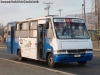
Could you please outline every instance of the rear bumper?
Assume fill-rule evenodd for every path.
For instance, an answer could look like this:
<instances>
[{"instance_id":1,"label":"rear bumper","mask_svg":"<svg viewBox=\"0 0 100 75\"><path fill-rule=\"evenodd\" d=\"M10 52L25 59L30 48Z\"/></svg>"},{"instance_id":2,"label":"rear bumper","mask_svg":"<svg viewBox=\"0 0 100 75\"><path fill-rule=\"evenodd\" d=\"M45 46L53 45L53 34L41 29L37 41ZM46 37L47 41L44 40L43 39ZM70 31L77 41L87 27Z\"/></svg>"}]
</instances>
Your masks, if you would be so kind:
<instances>
[{"instance_id":1,"label":"rear bumper","mask_svg":"<svg viewBox=\"0 0 100 75\"><path fill-rule=\"evenodd\" d=\"M74 57L74 55L63 54L61 55L54 55L54 61L55 63L66 62L72 62L85 61L91 61L93 57L93 54L91 53L85 53L87 54L82 54L81 57Z\"/></svg>"}]
</instances>

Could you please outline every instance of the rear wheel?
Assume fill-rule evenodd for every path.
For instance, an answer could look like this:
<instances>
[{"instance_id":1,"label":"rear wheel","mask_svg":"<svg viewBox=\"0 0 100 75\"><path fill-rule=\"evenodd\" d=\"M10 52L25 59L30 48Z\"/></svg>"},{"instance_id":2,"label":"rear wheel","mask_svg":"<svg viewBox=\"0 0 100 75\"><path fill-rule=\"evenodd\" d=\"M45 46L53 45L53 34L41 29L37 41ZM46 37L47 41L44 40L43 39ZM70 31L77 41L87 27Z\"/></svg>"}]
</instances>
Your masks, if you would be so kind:
<instances>
[{"instance_id":1,"label":"rear wheel","mask_svg":"<svg viewBox=\"0 0 100 75\"><path fill-rule=\"evenodd\" d=\"M78 63L80 66L84 66L86 63L86 61L80 61Z\"/></svg>"},{"instance_id":2,"label":"rear wheel","mask_svg":"<svg viewBox=\"0 0 100 75\"><path fill-rule=\"evenodd\" d=\"M23 57L21 55L21 50L19 50L18 53L18 57L19 61L24 61L28 59Z\"/></svg>"},{"instance_id":3,"label":"rear wheel","mask_svg":"<svg viewBox=\"0 0 100 75\"><path fill-rule=\"evenodd\" d=\"M53 68L55 66L54 59L52 54L49 54L48 57L48 62L47 60L49 67Z\"/></svg>"}]
</instances>

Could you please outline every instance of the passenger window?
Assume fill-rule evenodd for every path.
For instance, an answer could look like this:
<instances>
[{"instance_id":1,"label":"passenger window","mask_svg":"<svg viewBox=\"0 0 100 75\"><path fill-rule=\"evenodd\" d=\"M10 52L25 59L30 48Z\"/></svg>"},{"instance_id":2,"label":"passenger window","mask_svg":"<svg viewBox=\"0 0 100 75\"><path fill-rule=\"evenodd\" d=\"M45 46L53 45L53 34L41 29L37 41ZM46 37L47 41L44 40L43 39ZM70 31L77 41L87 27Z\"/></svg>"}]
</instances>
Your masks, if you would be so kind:
<instances>
[{"instance_id":1,"label":"passenger window","mask_svg":"<svg viewBox=\"0 0 100 75\"><path fill-rule=\"evenodd\" d=\"M23 23L22 22L21 29L24 30L28 30L29 28L29 23L27 22Z\"/></svg>"},{"instance_id":2,"label":"passenger window","mask_svg":"<svg viewBox=\"0 0 100 75\"><path fill-rule=\"evenodd\" d=\"M19 30L22 30L22 24L23 23L19 24Z\"/></svg>"},{"instance_id":3,"label":"passenger window","mask_svg":"<svg viewBox=\"0 0 100 75\"><path fill-rule=\"evenodd\" d=\"M33 21L35 22L31 22L30 25L30 29L37 29L37 23L38 25L37 21Z\"/></svg>"},{"instance_id":4,"label":"passenger window","mask_svg":"<svg viewBox=\"0 0 100 75\"><path fill-rule=\"evenodd\" d=\"M20 30L20 25L18 23L16 26L16 30Z\"/></svg>"},{"instance_id":5,"label":"passenger window","mask_svg":"<svg viewBox=\"0 0 100 75\"><path fill-rule=\"evenodd\" d=\"M29 35L29 30L28 32L29 28L29 22L23 22L25 23L20 23L19 26L19 30L20 28L19 32L16 32L16 36L18 36L22 38L27 38Z\"/></svg>"},{"instance_id":6,"label":"passenger window","mask_svg":"<svg viewBox=\"0 0 100 75\"><path fill-rule=\"evenodd\" d=\"M31 23L30 21L29 30L29 37L33 37L36 38L37 36L37 28L38 22L36 21L32 21Z\"/></svg>"}]
</instances>

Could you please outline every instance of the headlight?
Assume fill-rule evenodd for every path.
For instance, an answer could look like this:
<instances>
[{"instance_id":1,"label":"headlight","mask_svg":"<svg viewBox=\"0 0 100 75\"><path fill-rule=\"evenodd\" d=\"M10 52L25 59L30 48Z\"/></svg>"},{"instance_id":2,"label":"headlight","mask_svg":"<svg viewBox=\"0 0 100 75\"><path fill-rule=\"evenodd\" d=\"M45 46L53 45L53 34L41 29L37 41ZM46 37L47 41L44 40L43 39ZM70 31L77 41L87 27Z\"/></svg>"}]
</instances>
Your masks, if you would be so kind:
<instances>
[{"instance_id":1,"label":"headlight","mask_svg":"<svg viewBox=\"0 0 100 75\"><path fill-rule=\"evenodd\" d=\"M56 50L53 52L60 53L64 53L68 51L66 50Z\"/></svg>"}]
</instances>

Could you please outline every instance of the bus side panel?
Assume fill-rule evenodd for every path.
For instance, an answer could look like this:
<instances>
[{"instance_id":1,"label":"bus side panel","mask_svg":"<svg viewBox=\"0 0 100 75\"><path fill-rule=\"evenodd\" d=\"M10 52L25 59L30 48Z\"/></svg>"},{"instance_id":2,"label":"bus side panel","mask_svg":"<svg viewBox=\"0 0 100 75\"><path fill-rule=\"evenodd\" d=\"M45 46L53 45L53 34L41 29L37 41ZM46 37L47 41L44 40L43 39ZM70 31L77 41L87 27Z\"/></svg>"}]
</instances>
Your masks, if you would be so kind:
<instances>
[{"instance_id":1,"label":"bus side panel","mask_svg":"<svg viewBox=\"0 0 100 75\"><path fill-rule=\"evenodd\" d=\"M7 38L6 44L8 53L12 54L11 53L11 39L12 38L8 37Z\"/></svg>"},{"instance_id":2,"label":"bus side panel","mask_svg":"<svg viewBox=\"0 0 100 75\"><path fill-rule=\"evenodd\" d=\"M37 61L37 47L36 42L37 44L37 38L21 38L18 40L23 40L23 42L20 41L19 44L21 49L21 53L22 57L33 59L36 59Z\"/></svg>"},{"instance_id":3,"label":"bus side panel","mask_svg":"<svg viewBox=\"0 0 100 75\"><path fill-rule=\"evenodd\" d=\"M55 54L53 52L53 48L50 44L49 39L45 38L44 41L44 49L45 51L44 56L46 61L46 56L48 52L52 52L50 53Z\"/></svg>"},{"instance_id":4,"label":"bus side panel","mask_svg":"<svg viewBox=\"0 0 100 75\"><path fill-rule=\"evenodd\" d=\"M19 38L15 38L13 42L13 54L16 54L16 56L19 48L20 50L19 45Z\"/></svg>"}]
</instances>

